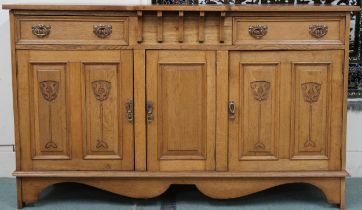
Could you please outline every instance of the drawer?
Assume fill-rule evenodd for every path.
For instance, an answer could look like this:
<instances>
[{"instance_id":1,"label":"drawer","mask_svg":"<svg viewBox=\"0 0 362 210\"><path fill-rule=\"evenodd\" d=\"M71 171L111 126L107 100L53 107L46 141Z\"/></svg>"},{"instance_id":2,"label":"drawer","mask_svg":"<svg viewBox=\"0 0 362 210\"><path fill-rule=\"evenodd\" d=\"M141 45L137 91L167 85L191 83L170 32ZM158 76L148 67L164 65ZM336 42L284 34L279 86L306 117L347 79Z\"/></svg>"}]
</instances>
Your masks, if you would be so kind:
<instances>
[{"instance_id":1,"label":"drawer","mask_svg":"<svg viewBox=\"0 0 362 210\"><path fill-rule=\"evenodd\" d=\"M296 17L235 17L233 23L233 44L300 44L344 44L344 22L343 24L344 19L332 18L322 18Z\"/></svg>"},{"instance_id":2,"label":"drawer","mask_svg":"<svg viewBox=\"0 0 362 210\"><path fill-rule=\"evenodd\" d=\"M128 45L128 17L120 17L104 18L100 17L94 18L90 18L84 17L80 18L58 17L22 17L17 20L17 27L19 31L17 39L17 44L62 44L95 45Z\"/></svg>"}]
</instances>

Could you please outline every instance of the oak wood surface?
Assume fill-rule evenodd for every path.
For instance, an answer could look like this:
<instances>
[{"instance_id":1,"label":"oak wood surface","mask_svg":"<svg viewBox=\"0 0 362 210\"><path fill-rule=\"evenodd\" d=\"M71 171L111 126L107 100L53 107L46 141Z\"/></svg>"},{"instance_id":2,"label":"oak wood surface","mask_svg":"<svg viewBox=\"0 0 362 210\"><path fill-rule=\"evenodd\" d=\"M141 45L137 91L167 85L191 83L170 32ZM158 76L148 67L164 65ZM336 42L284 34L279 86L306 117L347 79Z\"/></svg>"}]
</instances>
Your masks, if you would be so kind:
<instances>
[{"instance_id":1,"label":"oak wood surface","mask_svg":"<svg viewBox=\"0 0 362 210\"><path fill-rule=\"evenodd\" d=\"M71 11L97 10L104 11L138 11L157 11L161 10L166 11L249 11L259 12L268 11L276 11L281 12L288 11L292 11L296 12L301 11L321 12L336 11L358 11L360 10L359 6L347 6L321 5L317 6L311 5L234 5L230 6L218 5L219 6L207 5L190 6L182 5L178 6L172 5L164 5L142 6L109 5L87 5L75 4L73 5L55 4L3 4L2 9L25 10L53 10L58 11L62 10Z\"/></svg>"},{"instance_id":2,"label":"oak wood surface","mask_svg":"<svg viewBox=\"0 0 362 210\"><path fill-rule=\"evenodd\" d=\"M313 184L325 192L329 202L345 208L345 173L346 98L348 76L349 12L356 11L360 7L340 6L209 6L199 6L41 5L2 5L10 10L15 130L16 144L18 206L35 202L39 192L49 185L64 182L78 182L123 195L139 198L148 198L160 195L172 184L194 184L203 193L214 198L235 198L282 184L300 182ZM268 29L264 36L257 36L248 30L255 29ZM233 103L235 110L234 115L228 105ZM312 27L319 28L314 35L311 31ZM44 34L44 28L50 28L49 34ZM100 26L100 31L94 32L96 26Z\"/></svg>"},{"instance_id":3,"label":"oak wood surface","mask_svg":"<svg viewBox=\"0 0 362 210\"><path fill-rule=\"evenodd\" d=\"M148 169L152 171L180 171L215 170L215 122L216 103L215 84L216 86L215 52L211 51L149 51L146 56L147 76L146 82L147 96L147 102L153 104L153 113L154 119L147 123L148 158Z\"/></svg>"}]
</instances>

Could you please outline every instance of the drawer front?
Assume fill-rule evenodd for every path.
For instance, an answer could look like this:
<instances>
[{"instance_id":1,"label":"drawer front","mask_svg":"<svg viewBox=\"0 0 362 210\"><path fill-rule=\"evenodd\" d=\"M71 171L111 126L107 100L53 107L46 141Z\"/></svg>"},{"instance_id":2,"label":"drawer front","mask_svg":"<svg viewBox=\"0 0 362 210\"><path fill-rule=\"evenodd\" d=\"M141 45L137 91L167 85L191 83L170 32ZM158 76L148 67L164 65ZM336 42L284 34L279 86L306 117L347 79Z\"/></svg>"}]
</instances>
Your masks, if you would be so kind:
<instances>
[{"instance_id":1,"label":"drawer front","mask_svg":"<svg viewBox=\"0 0 362 210\"><path fill-rule=\"evenodd\" d=\"M344 27L343 19L331 18L325 18L321 19L304 17L275 17L249 18L237 17L234 18L233 41L234 44L252 44L256 43L263 44L296 44L300 43L303 44L344 44Z\"/></svg>"},{"instance_id":2,"label":"drawer front","mask_svg":"<svg viewBox=\"0 0 362 210\"><path fill-rule=\"evenodd\" d=\"M18 19L18 27L20 32L17 38L17 44L74 44L97 45L128 45L128 17L106 18L83 18L71 19L64 17L30 17Z\"/></svg>"}]
</instances>

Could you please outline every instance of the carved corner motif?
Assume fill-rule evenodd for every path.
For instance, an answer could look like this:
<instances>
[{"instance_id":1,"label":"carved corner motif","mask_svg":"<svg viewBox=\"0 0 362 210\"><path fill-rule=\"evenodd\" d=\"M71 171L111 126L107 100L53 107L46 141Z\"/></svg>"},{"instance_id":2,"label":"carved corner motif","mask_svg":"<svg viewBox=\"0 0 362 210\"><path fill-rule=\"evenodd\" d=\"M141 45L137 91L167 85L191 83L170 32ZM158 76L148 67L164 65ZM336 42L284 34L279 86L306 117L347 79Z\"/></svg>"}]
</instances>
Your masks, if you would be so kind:
<instances>
[{"instance_id":1,"label":"carved corner motif","mask_svg":"<svg viewBox=\"0 0 362 210\"><path fill-rule=\"evenodd\" d=\"M48 150L54 149L58 149L56 148L58 147L56 143L51 140L45 144L45 148Z\"/></svg>"},{"instance_id":2,"label":"carved corner motif","mask_svg":"<svg viewBox=\"0 0 362 210\"><path fill-rule=\"evenodd\" d=\"M102 101L106 101L109 96L111 89L111 82L103 80L92 81L92 86L94 94L97 100Z\"/></svg>"},{"instance_id":3,"label":"carved corner motif","mask_svg":"<svg viewBox=\"0 0 362 210\"><path fill-rule=\"evenodd\" d=\"M108 145L105 141L101 140L97 140L97 143L96 148L99 150L104 150L108 149Z\"/></svg>"},{"instance_id":4,"label":"carved corner motif","mask_svg":"<svg viewBox=\"0 0 362 210\"><path fill-rule=\"evenodd\" d=\"M265 146L262 142L258 141L259 142L255 143L254 148L257 150L265 150Z\"/></svg>"},{"instance_id":5,"label":"carved corner motif","mask_svg":"<svg viewBox=\"0 0 362 210\"><path fill-rule=\"evenodd\" d=\"M268 94L270 89L270 82L264 81L255 81L250 83L250 87L252 88L253 92L253 93L255 100L262 101L266 100L268 98Z\"/></svg>"},{"instance_id":6,"label":"carved corner motif","mask_svg":"<svg viewBox=\"0 0 362 210\"><path fill-rule=\"evenodd\" d=\"M304 143L304 147L307 148L312 147L316 147L316 146L315 142L309 139L310 140L308 140Z\"/></svg>"},{"instance_id":7,"label":"carved corner motif","mask_svg":"<svg viewBox=\"0 0 362 210\"><path fill-rule=\"evenodd\" d=\"M59 82L51 80L46 80L48 81L44 81L40 82L40 87L41 93L44 99L50 102L54 101L57 97L59 89Z\"/></svg>"}]
</instances>

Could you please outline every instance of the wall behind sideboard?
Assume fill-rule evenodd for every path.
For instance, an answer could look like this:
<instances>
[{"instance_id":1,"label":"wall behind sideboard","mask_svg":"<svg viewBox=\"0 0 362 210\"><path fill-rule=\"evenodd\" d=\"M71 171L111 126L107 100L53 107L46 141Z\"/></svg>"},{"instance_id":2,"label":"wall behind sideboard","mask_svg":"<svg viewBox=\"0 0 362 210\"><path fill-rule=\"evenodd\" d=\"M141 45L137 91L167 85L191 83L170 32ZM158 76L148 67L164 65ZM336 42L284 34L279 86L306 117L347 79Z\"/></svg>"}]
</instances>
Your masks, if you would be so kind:
<instances>
[{"instance_id":1,"label":"wall behind sideboard","mask_svg":"<svg viewBox=\"0 0 362 210\"><path fill-rule=\"evenodd\" d=\"M14 143L14 134L13 117L12 98L11 71L10 43L9 24L8 10L0 10L0 99L1 97L0 106L0 177L10 177L12 172L15 170L15 155L12 146ZM353 110L348 112L347 141L347 169L352 176L353 177L362 177L362 111L357 111ZM64 0L52 0L52 3L69 4L70 2L73 4L150 4L151 0L74 0L70 1ZM0 6L1 8L1 4L18 3L25 3L21 0L2 0ZM50 0L27 0L26 4L35 3L42 3L47 4Z\"/></svg>"}]
</instances>

